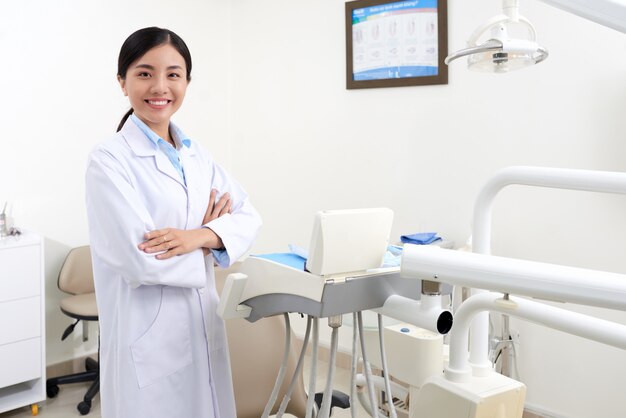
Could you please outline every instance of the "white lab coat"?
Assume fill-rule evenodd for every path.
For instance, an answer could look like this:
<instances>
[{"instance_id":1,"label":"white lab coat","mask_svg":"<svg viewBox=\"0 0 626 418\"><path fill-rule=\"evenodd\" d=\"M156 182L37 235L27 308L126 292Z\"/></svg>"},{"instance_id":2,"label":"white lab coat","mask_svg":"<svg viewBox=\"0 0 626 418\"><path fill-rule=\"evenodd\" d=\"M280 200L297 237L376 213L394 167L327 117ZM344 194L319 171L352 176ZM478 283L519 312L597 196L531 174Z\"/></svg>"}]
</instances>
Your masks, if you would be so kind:
<instances>
[{"instance_id":1,"label":"white lab coat","mask_svg":"<svg viewBox=\"0 0 626 418\"><path fill-rule=\"evenodd\" d=\"M227 264L234 262L249 249L261 224L260 218L243 189L193 141L189 149L183 145L180 155L187 182L187 188L167 156L155 147L130 118L120 132L94 149L89 158L86 176L86 197L92 257L100 324L100 375L101 409L103 418L236 418L226 334L223 322L216 314L218 298L214 282L213 255L203 256L202 250L161 261L139 250L137 246L147 231L165 228L191 229L200 227L208 204L211 188L230 193L233 211L207 224L222 240L229 257Z\"/></svg>"}]
</instances>

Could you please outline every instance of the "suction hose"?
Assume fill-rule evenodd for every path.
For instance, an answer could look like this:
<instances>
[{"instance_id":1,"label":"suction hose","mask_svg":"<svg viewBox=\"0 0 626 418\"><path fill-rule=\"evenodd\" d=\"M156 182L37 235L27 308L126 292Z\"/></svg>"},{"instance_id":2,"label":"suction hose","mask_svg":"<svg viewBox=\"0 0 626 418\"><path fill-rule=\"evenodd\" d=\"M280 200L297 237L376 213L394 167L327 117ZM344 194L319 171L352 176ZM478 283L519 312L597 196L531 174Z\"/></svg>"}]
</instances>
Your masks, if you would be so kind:
<instances>
[{"instance_id":1,"label":"suction hose","mask_svg":"<svg viewBox=\"0 0 626 418\"><path fill-rule=\"evenodd\" d=\"M305 418L311 418L314 413L315 405L314 401L315 395L316 380L317 368L317 363L319 340L319 318L315 317L313 320L313 336L312 345L311 360L308 395L306 407L306 414Z\"/></svg>"},{"instance_id":2,"label":"suction hose","mask_svg":"<svg viewBox=\"0 0 626 418\"><path fill-rule=\"evenodd\" d=\"M276 415L277 418L281 418L283 415L291 398L292 393L299 376L302 369L303 364L307 346L311 330L312 317L309 315L307 318L307 324L302 346L297 364L291 380L287 390L284 396L278 411Z\"/></svg>"},{"instance_id":3,"label":"suction hose","mask_svg":"<svg viewBox=\"0 0 626 418\"><path fill-rule=\"evenodd\" d=\"M289 313L284 313L285 323L285 328L286 332L285 337L285 345L283 358L281 364L277 378L269 400L265 408L263 413L262 418L268 418L275 403L286 372L287 367L291 341L291 333Z\"/></svg>"},{"instance_id":4,"label":"suction hose","mask_svg":"<svg viewBox=\"0 0 626 418\"><path fill-rule=\"evenodd\" d=\"M385 390L387 401L388 406L390 413L391 418L397 418L397 415L395 407L393 403L393 396L391 391L390 382L387 364L385 348L384 341L384 330L383 326L382 315L378 313L378 327L380 347L380 353L385 386Z\"/></svg>"},{"instance_id":5,"label":"suction hose","mask_svg":"<svg viewBox=\"0 0 626 418\"><path fill-rule=\"evenodd\" d=\"M357 316L359 332L361 347L361 351L363 362L363 366L365 374L370 401L370 404L374 413L377 413L378 409L378 405L375 394L370 364L367 358L364 336L363 325L362 312L358 312ZM369 415L376 416L371 414Z\"/></svg>"}]
</instances>

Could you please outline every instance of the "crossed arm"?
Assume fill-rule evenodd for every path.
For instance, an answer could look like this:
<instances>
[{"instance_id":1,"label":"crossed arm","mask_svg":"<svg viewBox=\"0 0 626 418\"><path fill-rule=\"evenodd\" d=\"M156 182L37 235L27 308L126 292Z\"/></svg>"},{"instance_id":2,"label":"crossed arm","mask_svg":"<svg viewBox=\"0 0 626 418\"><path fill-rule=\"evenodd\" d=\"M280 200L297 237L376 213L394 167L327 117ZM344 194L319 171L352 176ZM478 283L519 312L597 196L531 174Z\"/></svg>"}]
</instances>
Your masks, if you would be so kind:
<instances>
[{"instance_id":1,"label":"crossed arm","mask_svg":"<svg viewBox=\"0 0 626 418\"><path fill-rule=\"evenodd\" d=\"M218 249L224 246L221 238L212 230L206 227L202 227L196 229L184 230L173 228L167 228L155 230L146 233L144 237L145 241L139 244L138 248L148 254L153 253L162 252L156 256L157 259L166 259L191 252L197 249L202 248L205 255L212 249ZM204 225L211 221L231 212L232 204L229 193L224 193L216 203L217 190L213 189L210 194L209 203L202 224Z\"/></svg>"}]
</instances>

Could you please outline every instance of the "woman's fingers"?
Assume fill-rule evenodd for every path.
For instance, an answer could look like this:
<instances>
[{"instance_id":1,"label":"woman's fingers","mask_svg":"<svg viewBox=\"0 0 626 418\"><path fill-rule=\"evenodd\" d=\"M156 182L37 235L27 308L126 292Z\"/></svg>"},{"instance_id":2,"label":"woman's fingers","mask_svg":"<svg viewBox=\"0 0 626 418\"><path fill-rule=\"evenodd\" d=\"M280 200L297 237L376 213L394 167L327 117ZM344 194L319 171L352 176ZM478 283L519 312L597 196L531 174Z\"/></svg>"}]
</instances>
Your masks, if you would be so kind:
<instances>
[{"instance_id":1,"label":"woman's fingers","mask_svg":"<svg viewBox=\"0 0 626 418\"><path fill-rule=\"evenodd\" d=\"M230 212L231 208L231 201L229 193L224 193L215 203L215 199L217 195L217 190L213 189L210 196L209 205L203 221L203 225L211 221L216 219L225 214Z\"/></svg>"},{"instance_id":2,"label":"woman's fingers","mask_svg":"<svg viewBox=\"0 0 626 418\"><path fill-rule=\"evenodd\" d=\"M155 257L159 259L165 259L184 253L184 240L182 237L181 230L169 228L167 229L151 231L145 235L146 241L138 245L138 248L143 251L150 254L155 253L161 253Z\"/></svg>"},{"instance_id":3,"label":"woman's fingers","mask_svg":"<svg viewBox=\"0 0 626 418\"><path fill-rule=\"evenodd\" d=\"M228 193L224 193L220 198L216 204L214 209L213 214L216 218L220 217L226 213L228 213L223 210L230 205L230 196Z\"/></svg>"},{"instance_id":4,"label":"woman's fingers","mask_svg":"<svg viewBox=\"0 0 626 418\"><path fill-rule=\"evenodd\" d=\"M175 256L189 253L202 247L206 239L206 229L203 228L191 230L183 230L171 228L167 229L152 231L145 236L149 238L138 246L144 252L150 254L156 254L156 259L167 259Z\"/></svg>"},{"instance_id":5,"label":"woman's fingers","mask_svg":"<svg viewBox=\"0 0 626 418\"><path fill-rule=\"evenodd\" d=\"M183 253L183 247L178 240L167 241L164 245L166 247L163 249L163 253L156 255L156 259L167 259L179 255Z\"/></svg>"},{"instance_id":6,"label":"woman's fingers","mask_svg":"<svg viewBox=\"0 0 626 418\"><path fill-rule=\"evenodd\" d=\"M232 203L232 202L229 197L229 199L228 200L220 212L219 216L221 216L228 213L231 213Z\"/></svg>"},{"instance_id":7,"label":"woman's fingers","mask_svg":"<svg viewBox=\"0 0 626 418\"><path fill-rule=\"evenodd\" d=\"M212 189L210 195L209 203L203 219L203 225L213 220L211 217L215 204L215 199L217 194L217 190L216 189Z\"/></svg>"},{"instance_id":8,"label":"woman's fingers","mask_svg":"<svg viewBox=\"0 0 626 418\"><path fill-rule=\"evenodd\" d=\"M172 255L176 255L181 252L176 250L179 250L181 245L181 241L178 237L179 234L177 230L172 230L167 234L163 234L157 237L143 243L139 245L139 248L147 253L172 252L177 252ZM156 257L161 258L162 254Z\"/></svg>"},{"instance_id":9,"label":"woman's fingers","mask_svg":"<svg viewBox=\"0 0 626 418\"><path fill-rule=\"evenodd\" d=\"M145 250L157 247L162 246L167 242L172 240L174 237L170 228L158 230L148 232L144 235L145 241L139 244L138 247L141 250Z\"/></svg>"}]
</instances>

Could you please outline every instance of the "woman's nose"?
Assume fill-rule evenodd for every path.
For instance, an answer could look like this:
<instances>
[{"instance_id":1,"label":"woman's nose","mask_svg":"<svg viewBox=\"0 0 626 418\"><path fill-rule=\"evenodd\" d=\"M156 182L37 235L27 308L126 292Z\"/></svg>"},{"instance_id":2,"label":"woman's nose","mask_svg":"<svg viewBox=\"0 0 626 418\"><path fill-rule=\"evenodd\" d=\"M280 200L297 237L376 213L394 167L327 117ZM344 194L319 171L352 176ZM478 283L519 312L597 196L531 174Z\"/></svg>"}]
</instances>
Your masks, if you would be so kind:
<instances>
[{"instance_id":1,"label":"woman's nose","mask_svg":"<svg viewBox=\"0 0 626 418\"><path fill-rule=\"evenodd\" d=\"M155 93L161 94L167 92L166 77L157 76L153 78L153 82L150 89L151 93Z\"/></svg>"}]
</instances>

